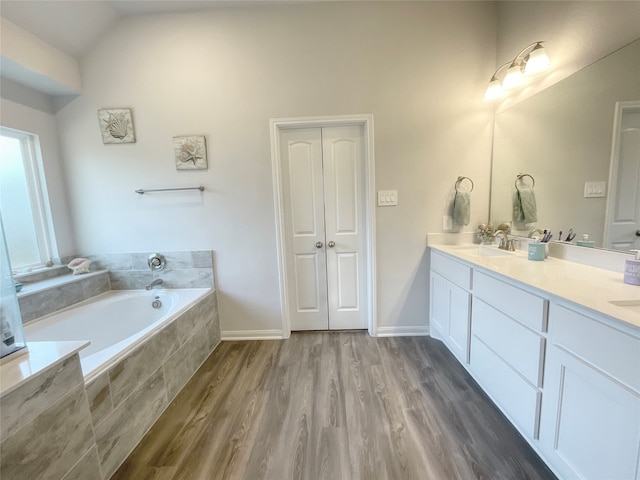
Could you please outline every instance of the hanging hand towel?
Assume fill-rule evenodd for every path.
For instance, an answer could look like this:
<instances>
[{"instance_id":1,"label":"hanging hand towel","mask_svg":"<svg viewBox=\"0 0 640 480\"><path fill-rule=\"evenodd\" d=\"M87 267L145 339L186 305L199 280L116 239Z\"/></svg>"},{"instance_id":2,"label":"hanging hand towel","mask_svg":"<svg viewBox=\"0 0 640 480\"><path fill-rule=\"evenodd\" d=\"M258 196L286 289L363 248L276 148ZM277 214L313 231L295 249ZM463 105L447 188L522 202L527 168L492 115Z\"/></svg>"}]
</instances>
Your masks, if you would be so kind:
<instances>
[{"instance_id":1,"label":"hanging hand towel","mask_svg":"<svg viewBox=\"0 0 640 480\"><path fill-rule=\"evenodd\" d=\"M537 208L535 196L533 189L524 187L515 190L513 197L513 220L521 223L528 224L537 222Z\"/></svg>"},{"instance_id":2,"label":"hanging hand towel","mask_svg":"<svg viewBox=\"0 0 640 480\"><path fill-rule=\"evenodd\" d=\"M457 191L454 198L453 213L453 220L455 224L460 225L468 225L470 220L470 192L463 192Z\"/></svg>"}]
</instances>

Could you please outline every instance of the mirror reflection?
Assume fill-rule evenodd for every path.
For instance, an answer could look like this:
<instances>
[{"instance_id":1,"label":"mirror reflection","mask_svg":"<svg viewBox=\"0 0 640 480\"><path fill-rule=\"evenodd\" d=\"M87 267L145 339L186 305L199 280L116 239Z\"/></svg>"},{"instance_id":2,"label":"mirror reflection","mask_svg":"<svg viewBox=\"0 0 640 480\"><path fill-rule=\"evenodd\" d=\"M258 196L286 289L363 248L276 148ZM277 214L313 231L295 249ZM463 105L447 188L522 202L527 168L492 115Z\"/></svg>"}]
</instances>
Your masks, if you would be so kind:
<instances>
[{"instance_id":1,"label":"mirror reflection","mask_svg":"<svg viewBox=\"0 0 640 480\"><path fill-rule=\"evenodd\" d=\"M512 222L512 233L526 236L533 228L546 229L554 234L552 241L558 240L560 230L564 241L571 228L576 235L574 243L586 234L594 246L624 250L640 246L640 193L640 38L630 44L529 98L497 114L495 119L490 212L491 223ZM514 220L514 199L518 197L516 187L525 190L533 185L534 180L535 215ZM528 223L525 219L536 217L537 221Z\"/></svg>"}]
</instances>

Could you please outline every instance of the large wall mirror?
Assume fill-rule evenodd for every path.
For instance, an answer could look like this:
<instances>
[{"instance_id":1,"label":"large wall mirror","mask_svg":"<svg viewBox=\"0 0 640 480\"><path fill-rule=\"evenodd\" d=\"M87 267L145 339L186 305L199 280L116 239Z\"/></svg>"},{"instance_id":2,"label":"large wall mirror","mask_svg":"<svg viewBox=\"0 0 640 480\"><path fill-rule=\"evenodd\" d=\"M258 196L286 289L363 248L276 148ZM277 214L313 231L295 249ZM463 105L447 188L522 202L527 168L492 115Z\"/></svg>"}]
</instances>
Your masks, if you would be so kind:
<instances>
[{"instance_id":1,"label":"large wall mirror","mask_svg":"<svg viewBox=\"0 0 640 480\"><path fill-rule=\"evenodd\" d=\"M640 225L628 226L624 242L613 243L610 235L605 245L605 230L613 215L607 216L607 198L612 191L621 198L609 201L624 211L623 217L635 216L635 222L640 219L640 38L630 44L529 98L497 114L495 118L491 191L490 217L493 225L512 220L512 199L518 174L527 174L532 177L523 177L524 185L532 185L531 178L535 179L534 193L537 205L537 222L532 224L512 223L512 233L525 236L532 228L548 229L555 234L552 240L557 240L559 231L564 231L564 238L571 227L578 238L587 233L596 246L624 250L640 246L640 237L635 235ZM626 136L623 140L621 155L627 155L624 166L618 169L616 178L609 179L616 110L616 104L626 112ZM585 182L606 182L605 197L585 198Z\"/></svg>"}]
</instances>

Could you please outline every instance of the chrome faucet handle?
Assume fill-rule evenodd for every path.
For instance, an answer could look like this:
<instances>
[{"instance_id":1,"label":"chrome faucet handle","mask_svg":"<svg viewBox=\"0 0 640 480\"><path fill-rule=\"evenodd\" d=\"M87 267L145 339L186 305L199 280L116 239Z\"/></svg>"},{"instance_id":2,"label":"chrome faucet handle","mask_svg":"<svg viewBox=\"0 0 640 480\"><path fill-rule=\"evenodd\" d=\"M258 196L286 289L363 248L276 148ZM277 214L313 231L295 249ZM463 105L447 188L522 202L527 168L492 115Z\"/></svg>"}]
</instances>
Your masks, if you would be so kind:
<instances>
[{"instance_id":1,"label":"chrome faucet handle","mask_svg":"<svg viewBox=\"0 0 640 480\"><path fill-rule=\"evenodd\" d=\"M536 233L540 234L544 234L544 231L538 228L534 228L530 230L527 236L527 238L532 238Z\"/></svg>"},{"instance_id":2,"label":"chrome faucet handle","mask_svg":"<svg viewBox=\"0 0 640 480\"><path fill-rule=\"evenodd\" d=\"M515 240L513 239L509 239L507 243L507 250L510 251L514 251L516 250L515 245Z\"/></svg>"}]
</instances>

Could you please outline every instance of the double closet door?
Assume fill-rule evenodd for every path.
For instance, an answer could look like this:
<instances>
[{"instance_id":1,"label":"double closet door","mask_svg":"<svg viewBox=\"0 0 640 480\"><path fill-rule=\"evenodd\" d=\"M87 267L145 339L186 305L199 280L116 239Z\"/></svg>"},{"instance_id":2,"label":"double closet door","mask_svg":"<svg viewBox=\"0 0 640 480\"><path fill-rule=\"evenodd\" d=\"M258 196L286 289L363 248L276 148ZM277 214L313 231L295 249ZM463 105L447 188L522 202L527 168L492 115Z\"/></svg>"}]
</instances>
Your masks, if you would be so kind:
<instances>
[{"instance_id":1,"label":"double closet door","mask_svg":"<svg viewBox=\"0 0 640 480\"><path fill-rule=\"evenodd\" d=\"M318 330L367 329L366 295L365 212L363 126L340 126L334 127L289 129L281 131L280 150L286 244L286 270L289 311L292 330Z\"/></svg>"}]
</instances>

